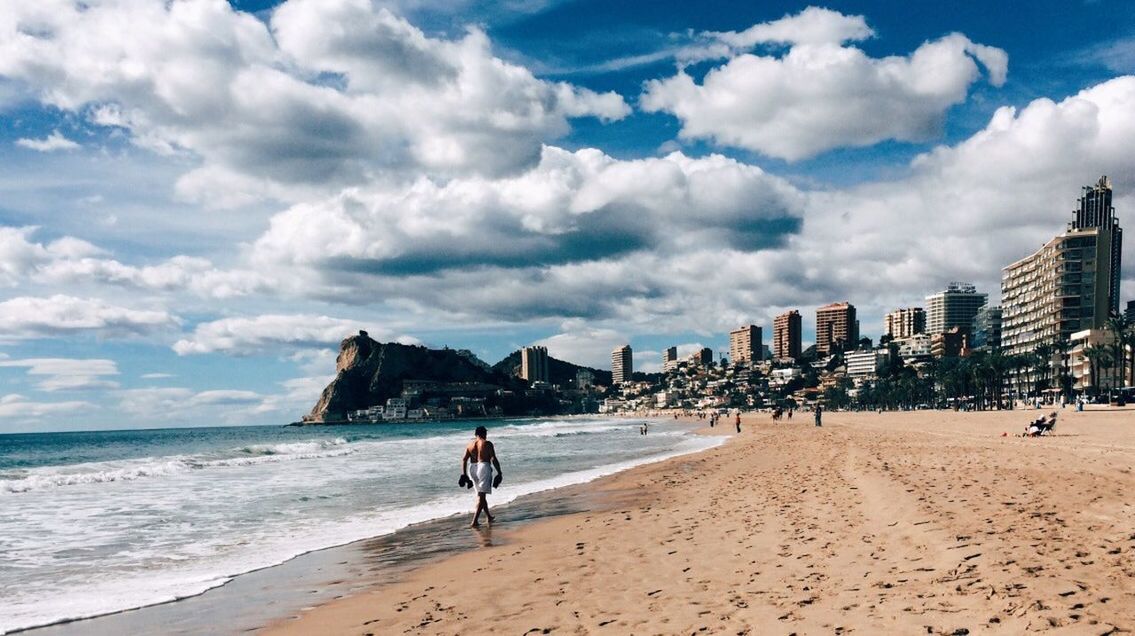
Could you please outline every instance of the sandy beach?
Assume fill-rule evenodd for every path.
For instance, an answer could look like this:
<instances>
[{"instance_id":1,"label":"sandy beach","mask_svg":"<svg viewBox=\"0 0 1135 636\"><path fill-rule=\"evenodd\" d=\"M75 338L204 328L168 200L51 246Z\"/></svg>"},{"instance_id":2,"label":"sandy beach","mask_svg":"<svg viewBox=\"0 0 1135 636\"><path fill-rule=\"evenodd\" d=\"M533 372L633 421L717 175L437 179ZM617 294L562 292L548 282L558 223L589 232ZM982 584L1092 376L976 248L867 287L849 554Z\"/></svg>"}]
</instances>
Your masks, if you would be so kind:
<instances>
[{"instance_id":1,"label":"sandy beach","mask_svg":"<svg viewBox=\"0 0 1135 636\"><path fill-rule=\"evenodd\" d=\"M986 412L826 413L823 428L814 428L809 412L776 424L766 414L746 417L742 434L713 450L635 469L592 483L602 494L593 510L510 529L507 523L479 531L454 525L454 532L479 533L485 547L419 567L401 580L341 599L269 625L264 634L590 634L1016 633L1053 630L1060 633L1111 634L1135 629L1135 474L1135 410L1075 412L1064 409L1054 435L1037 439L1016 437L1036 411Z\"/></svg>"}]
</instances>

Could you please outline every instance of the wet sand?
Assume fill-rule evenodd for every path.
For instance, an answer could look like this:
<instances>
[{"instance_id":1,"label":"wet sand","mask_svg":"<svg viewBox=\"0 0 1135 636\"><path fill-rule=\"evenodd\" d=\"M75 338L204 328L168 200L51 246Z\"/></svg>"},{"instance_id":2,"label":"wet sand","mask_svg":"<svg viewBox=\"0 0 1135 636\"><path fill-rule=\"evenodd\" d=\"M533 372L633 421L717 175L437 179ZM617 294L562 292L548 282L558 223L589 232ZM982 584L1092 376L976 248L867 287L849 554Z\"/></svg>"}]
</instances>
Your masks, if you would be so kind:
<instances>
[{"instance_id":1,"label":"wet sand","mask_svg":"<svg viewBox=\"0 0 1135 636\"><path fill-rule=\"evenodd\" d=\"M1056 630L1060 633L1110 634L1135 628L1135 410L1075 412L1065 408L1053 436L1036 439L1015 437L1036 411L965 413L930 411L878 414L826 413L823 428L814 428L809 412L775 425L766 414L746 418L743 433L723 447L622 473L591 484L604 493L600 507L511 530L494 528L493 544L414 569L402 578L281 620L264 631L270 634L530 633L625 634L1004 633Z\"/></svg>"}]
</instances>

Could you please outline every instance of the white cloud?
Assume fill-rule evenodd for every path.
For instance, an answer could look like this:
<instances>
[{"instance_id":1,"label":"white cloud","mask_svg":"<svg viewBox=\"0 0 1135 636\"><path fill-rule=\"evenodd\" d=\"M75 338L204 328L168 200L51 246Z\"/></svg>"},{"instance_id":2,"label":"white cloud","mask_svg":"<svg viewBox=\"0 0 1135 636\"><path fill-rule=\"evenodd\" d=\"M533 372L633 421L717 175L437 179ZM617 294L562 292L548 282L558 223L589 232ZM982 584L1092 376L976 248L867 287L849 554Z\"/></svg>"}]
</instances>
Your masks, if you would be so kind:
<instances>
[{"instance_id":1,"label":"white cloud","mask_svg":"<svg viewBox=\"0 0 1135 636\"><path fill-rule=\"evenodd\" d=\"M152 373L147 373L140 376L143 379L164 379L176 377L174 374L159 372Z\"/></svg>"},{"instance_id":2,"label":"white cloud","mask_svg":"<svg viewBox=\"0 0 1135 636\"><path fill-rule=\"evenodd\" d=\"M35 358L25 359L6 359L0 359L0 367L26 368L29 376L47 376L36 385L42 391L111 389L119 386L117 382L104 378L119 375L116 364L113 360L101 359Z\"/></svg>"},{"instance_id":3,"label":"white cloud","mask_svg":"<svg viewBox=\"0 0 1135 636\"><path fill-rule=\"evenodd\" d=\"M940 133L948 108L965 100L970 86L980 77L979 61L992 85L999 86L1006 80L1008 58L1003 50L975 43L957 32L923 44L908 56L871 58L860 49L840 42L871 36L871 31L861 19L813 9L792 17L754 27L742 33L713 34L734 47L744 47L763 42L786 42L792 46L782 55L742 53L709 71L700 84L682 68L671 78L647 81L639 103L646 112L668 112L682 120L681 138L708 139L722 145L744 148L792 161L807 158L835 148L871 145L885 140L926 141Z\"/></svg>"},{"instance_id":4,"label":"white cloud","mask_svg":"<svg viewBox=\"0 0 1135 636\"><path fill-rule=\"evenodd\" d=\"M174 326L178 319L163 310L134 309L110 304L98 299L80 298L59 294L48 297L15 297L0 303L0 340L45 337L85 331L114 336L143 334Z\"/></svg>"},{"instance_id":5,"label":"white cloud","mask_svg":"<svg viewBox=\"0 0 1135 636\"><path fill-rule=\"evenodd\" d=\"M8 394L0 397L0 418L12 418L4 424L11 424L11 420L20 421L32 420L48 416L92 411L99 409L97 405L84 401L35 402L22 395L16 394Z\"/></svg>"},{"instance_id":6,"label":"white cloud","mask_svg":"<svg viewBox=\"0 0 1135 636\"><path fill-rule=\"evenodd\" d=\"M122 263L108 256L107 252L85 241L72 237L64 237L47 244L38 243L31 238L38 228L32 227L0 227L0 284L17 285L27 280L56 287L75 283L95 283L158 292L188 291L202 297L224 299L245 296L271 289L277 284L264 274L247 269L221 270L206 259L178 255L154 265L135 266Z\"/></svg>"},{"instance_id":7,"label":"white cloud","mask_svg":"<svg viewBox=\"0 0 1135 636\"><path fill-rule=\"evenodd\" d=\"M494 57L488 37L475 27L458 40L433 37L368 0L289 0L273 10L268 24L217 0L107 0L79 5L66 0L47 1L9 4L0 10L0 75L21 84L45 104L87 115L93 124L125 130L135 144L161 154L187 154L201 160L200 168L187 174L178 189L182 196L223 205L243 204L257 197L293 198L311 190L385 176L397 178L421 170L442 174L503 174L523 169L538 160L541 142L565 134L569 117L595 116L605 120L620 119L631 112L620 96L537 79L529 70ZM131 24L131 37L121 37L122 24Z\"/></svg>"},{"instance_id":8,"label":"white cloud","mask_svg":"<svg viewBox=\"0 0 1135 636\"><path fill-rule=\"evenodd\" d=\"M343 339L362 330L367 330L371 337L381 341L395 340L409 344L417 344L416 340L407 336L395 336L379 327L358 321L311 315L262 315L248 318L227 318L197 325L192 337L177 341L172 348L180 355L220 352L236 355L263 353L286 354L298 348L320 348L336 345Z\"/></svg>"},{"instance_id":9,"label":"white cloud","mask_svg":"<svg viewBox=\"0 0 1135 636\"><path fill-rule=\"evenodd\" d=\"M755 25L741 32L713 32L705 34L726 43L735 49L749 49L759 44L771 43L790 44L840 44L850 41L859 41L871 38L876 34L867 24L866 19L862 16L849 16L825 8L809 7L795 15L789 15L774 21Z\"/></svg>"},{"instance_id":10,"label":"white cloud","mask_svg":"<svg viewBox=\"0 0 1135 636\"><path fill-rule=\"evenodd\" d=\"M38 139L22 138L17 140L16 145L40 152L51 152L59 150L70 150L80 148L79 144L65 137L57 129L44 139Z\"/></svg>"},{"instance_id":11,"label":"white cloud","mask_svg":"<svg viewBox=\"0 0 1135 636\"><path fill-rule=\"evenodd\" d=\"M798 216L802 200L795 188L757 168L717 155L694 159L677 152L662 158L620 161L591 148L573 152L545 146L540 164L520 176L491 180L475 177L439 183L423 178L409 188L349 190L319 203L299 204L273 218L268 231L254 244L253 257L260 267L275 268L284 263L394 275L426 274L458 266L552 264L600 259L636 250L701 242L752 247L773 235L762 225L789 222Z\"/></svg>"}]
</instances>

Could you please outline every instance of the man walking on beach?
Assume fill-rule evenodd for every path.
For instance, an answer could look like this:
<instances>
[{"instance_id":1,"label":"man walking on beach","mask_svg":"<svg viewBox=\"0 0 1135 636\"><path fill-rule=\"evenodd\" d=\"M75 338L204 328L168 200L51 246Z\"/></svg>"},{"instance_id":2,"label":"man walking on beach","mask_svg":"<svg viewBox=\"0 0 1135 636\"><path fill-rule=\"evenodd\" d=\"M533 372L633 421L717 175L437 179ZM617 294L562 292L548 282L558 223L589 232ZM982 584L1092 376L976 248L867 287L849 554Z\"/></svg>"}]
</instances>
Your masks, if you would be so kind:
<instances>
[{"instance_id":1,"label":"man walking on beach","mask_svg":"<svg viewBox=\"0 0 1135 636\"><path fill-rule=\"evenodd\" d=\"M503 477L503 472L495 452L494 445L487 440L487 431L485 427L479 425L475 430L475 439L468 445L462 460L462 475L471 481L477 493L478 501L475 514L469 527L479 527L479 518L482 511L486 514L487 521L491 524L495 518L489 512L486 495L491 493L494 486L499 486ZM495 480L492 473L495 467L497 474Z\"/></svg>"},{"instance_id":2,"label":"man walking on beach","mask_svg":"<svg viewBox=\"0 0 1135 636\"><path fill-rule=\"evenodd\" d=\"M816 404L814 408L814 418L816 427L822 427L821 421L822 415L822 408L820 404Z\"/></svg>"}]
</instances>

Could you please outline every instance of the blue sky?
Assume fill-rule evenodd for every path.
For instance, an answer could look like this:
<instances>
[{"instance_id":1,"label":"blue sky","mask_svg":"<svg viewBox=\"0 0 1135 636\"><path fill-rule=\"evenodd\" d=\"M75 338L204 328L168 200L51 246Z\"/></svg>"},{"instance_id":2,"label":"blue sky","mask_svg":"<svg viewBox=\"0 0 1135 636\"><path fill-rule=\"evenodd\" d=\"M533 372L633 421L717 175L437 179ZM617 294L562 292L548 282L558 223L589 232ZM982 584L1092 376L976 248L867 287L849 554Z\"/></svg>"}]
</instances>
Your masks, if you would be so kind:
<instances>
[{"instance_id":1,"label":"blue sky","mask_svg":"<svg viewBox=\"0 0 1135 636\"><path fill-rule=\"evenodd\" d=\"M286 422L306 412L333 374L336 343L361 327L381 339L469 349L493 363L518 346L540 342L559 358L606 367L612 347L631 342L640 368L655 368L668 345L725 347L729 329L752 321L770 331L772 315L800 308L807 338L816 306L845 298L858 306L864 333L878 335L884 311L915 304L953 279L971 281L997 299L1000 270L1063 228L1081 186L1110 174L1122 224L1135 202L1135 15L1118 0L965 3L619 2L534 0L444 2L148 0L50 1L0 5L0 398L0 432ZM1127 242L1122 300L1135 299L1135 255Z\"/></svg>"}]
</instances>

